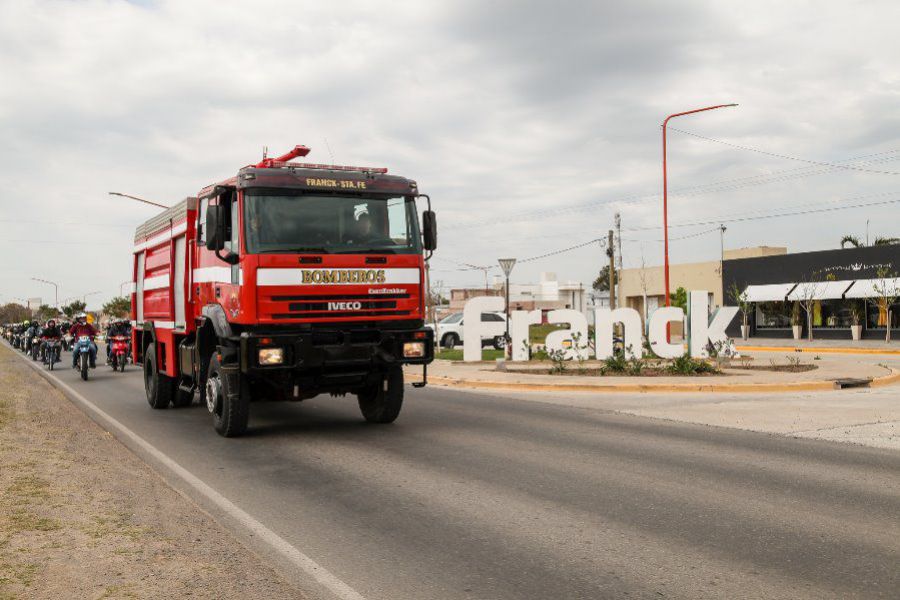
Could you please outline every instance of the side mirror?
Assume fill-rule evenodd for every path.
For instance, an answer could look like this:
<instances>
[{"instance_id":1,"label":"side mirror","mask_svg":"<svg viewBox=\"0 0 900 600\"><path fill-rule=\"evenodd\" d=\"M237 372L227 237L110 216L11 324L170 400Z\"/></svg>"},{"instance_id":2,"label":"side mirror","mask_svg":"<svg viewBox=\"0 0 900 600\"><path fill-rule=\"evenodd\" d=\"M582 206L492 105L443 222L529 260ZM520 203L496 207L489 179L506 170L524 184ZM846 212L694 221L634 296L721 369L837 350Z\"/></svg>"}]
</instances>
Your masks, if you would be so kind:
<instances>
[{"instance_id":1,"label":"side mirror","mask_svg":"<svg viewBox=\"0 0 900 600\"><path fill-rule=\"evenodd\" d=\"M422 216L424 249L428 251L434 251L437 246L437 233L436 216L434 212L430 210L424 211Z\"/></svg>"},{"instance_id":2,"label":"side mirror","mask_svg":"<svg viewBox=\"0 0 900 600\"><path fill-rule=\"evenodd\" d=\"M224 206L220 205L210 205L207 210L205 227L206 233L206 249L214 251L219 251L223 249L225 244L225 235Z\"/></svg>"}]
</instances>

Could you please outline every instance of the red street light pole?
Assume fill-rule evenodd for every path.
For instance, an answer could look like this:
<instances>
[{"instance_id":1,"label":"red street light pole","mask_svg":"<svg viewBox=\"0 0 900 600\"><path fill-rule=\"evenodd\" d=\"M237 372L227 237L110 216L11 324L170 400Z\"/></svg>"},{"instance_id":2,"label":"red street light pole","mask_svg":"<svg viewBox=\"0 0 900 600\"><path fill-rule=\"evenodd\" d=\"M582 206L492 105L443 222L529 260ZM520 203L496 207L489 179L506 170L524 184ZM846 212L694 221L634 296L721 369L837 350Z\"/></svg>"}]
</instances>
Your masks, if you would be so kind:
<instances>
[{"instance_id":1,"label":"red street light pole","mask_svg":"<svg viewBox=\"0 0 900 600\"><path fill-rule=\"evenodd\" d=\"M670 119L687 115L721 108L738 106L735 104L723 104L672 114L665 119L662 125L663 165L663 204L664 236L664 270L665 292L665 302L666 306L670 306L670 287L669 264L668 237L667 206L667 146L666 139L667 125ZM668 327L667 329L667 339L668 337Z\"/></svg>"}]
</instances>

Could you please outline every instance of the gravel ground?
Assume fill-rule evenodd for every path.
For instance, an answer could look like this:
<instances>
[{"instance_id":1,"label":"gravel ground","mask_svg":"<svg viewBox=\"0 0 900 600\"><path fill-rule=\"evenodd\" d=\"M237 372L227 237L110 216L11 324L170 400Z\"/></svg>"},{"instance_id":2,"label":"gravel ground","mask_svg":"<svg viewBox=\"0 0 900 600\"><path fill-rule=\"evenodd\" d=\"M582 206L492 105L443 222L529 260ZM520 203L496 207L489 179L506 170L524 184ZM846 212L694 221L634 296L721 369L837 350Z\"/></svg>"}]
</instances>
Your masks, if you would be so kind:
<instances>
[{"instance_id":1,"label":"gravel ground","mask_svg":"<svg viewBox=\"0 0 900 600\"><path fill-rule=\"evenodd\" d=\"M15 598L303 598L301 593L286 583L191 501L178 494L137 457L77 409L57 391L30 370L5 347L0 347L0 599Z\"/></svg>"}]
</instances>

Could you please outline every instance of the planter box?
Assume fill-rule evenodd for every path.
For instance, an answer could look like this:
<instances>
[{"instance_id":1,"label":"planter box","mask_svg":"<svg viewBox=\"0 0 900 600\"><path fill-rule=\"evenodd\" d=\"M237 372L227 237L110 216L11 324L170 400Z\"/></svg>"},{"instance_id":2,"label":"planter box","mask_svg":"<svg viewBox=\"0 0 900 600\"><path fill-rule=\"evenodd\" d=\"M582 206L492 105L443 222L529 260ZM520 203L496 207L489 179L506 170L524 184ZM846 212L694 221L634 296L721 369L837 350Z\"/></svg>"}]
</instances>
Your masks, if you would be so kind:
<instances>
[{"instance_id":1,"label":"planter box","mask_svg":"<svg viewBox=\"0 0 900 600\"><path fill-rule=\"evenodd\" d=\"M749 325L741 325L741 335L743 340L748 340L749 336Z\"/></svg>"},{"instance_id":2,"label":"planter box","mask_svg":"<svg viewBox=\"0 0 900 600\"><path fill-rule=\"evenodd\" d=\"M792 328L793 335L793 339L797 340L801 340L802 330L802 326L800 325L793 325Z\"/></svg>"},{"instance_id":3,"label":"planter box","mask_svg":"<svg viewBox=\"0 0 900 600\"><path fill-rule=\"evenodd\" d=\"M853 325L850 327L853 341L858 341L861 339L862 329L862 325Z\"/></svg>"}]
</instances>

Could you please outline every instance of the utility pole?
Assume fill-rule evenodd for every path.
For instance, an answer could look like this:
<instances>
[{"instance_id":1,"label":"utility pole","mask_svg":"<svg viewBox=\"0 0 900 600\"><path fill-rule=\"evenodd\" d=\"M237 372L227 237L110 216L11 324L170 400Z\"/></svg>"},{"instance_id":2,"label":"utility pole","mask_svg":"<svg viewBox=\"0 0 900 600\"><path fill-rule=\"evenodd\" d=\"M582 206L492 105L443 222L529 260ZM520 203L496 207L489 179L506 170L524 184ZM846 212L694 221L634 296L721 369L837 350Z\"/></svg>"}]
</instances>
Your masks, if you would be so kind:
<instances>
[{"instance_id":1,"label":"utility pole","mask_svg":"<svg viewBox=\"0 0 900 600\"><path fill-rule=\"evenodd\" d=\"M615 213L616 243L617 249L616 264L618 272L623 271L623 254L622 249L621 226L621 216L619 212ZM617 297L617 305L622 305L622 298ZM617 296L621 293L617 292Z\"/></svg>"},{"instance_id":2,"label":"utility pole","mask_svg":"<svg viewBox=\"0 0 900 600\"><path fill-rule=\"evenodd\" d=\"M720 232L720 269L724 267L724 235L728 228L721 223L719 228Z\"/></svg>"},{"instance_id":3,"label":"utility pole","mask_svg":"<svg viewBox=\"0 0 900 600\"><path fill-rule=\"evenodd\" d=\"M615 254L614 232L611 228L608 233L607 252L609 259L609 288L610 293L609 300L610 309L613 310L616 308L616 277Z\"/></svg>"}]
</instances>

